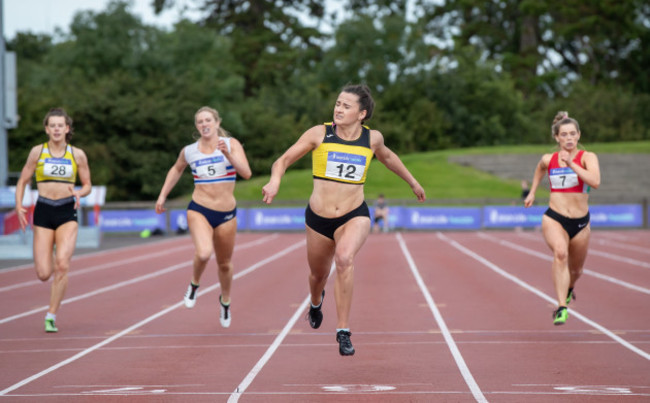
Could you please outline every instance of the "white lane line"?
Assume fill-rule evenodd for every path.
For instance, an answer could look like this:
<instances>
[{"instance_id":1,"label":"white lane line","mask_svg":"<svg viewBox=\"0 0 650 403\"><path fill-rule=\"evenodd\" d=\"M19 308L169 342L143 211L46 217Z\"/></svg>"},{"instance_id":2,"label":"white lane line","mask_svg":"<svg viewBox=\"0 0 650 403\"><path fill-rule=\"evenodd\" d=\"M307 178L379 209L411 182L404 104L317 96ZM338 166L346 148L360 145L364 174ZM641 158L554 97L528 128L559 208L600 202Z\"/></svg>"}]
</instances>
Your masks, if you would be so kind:
<instances>
[{"instance_id":1,"label":"white lane line","mask_svg":"<svg viewBox=\"0 0 650 403\"><path fill-rule=\"evenodd\" d=\"M164 254L176 253L182 250L194 248L192 244L188 244L169 249L163 248L160 250L130 258L101 264L78 270L71 270L68 274L69 277L85 274L104 269L129 264L135 262L149 259L153 256L160 256ZM276 238L278 234L274 233L253 241L251 241L241 245L236 245L235 250L256 246L260 244ZM7 291L32 285L41 285L43 282L39 280L31 280L3 287L0 287L0 292ZM109 253L114 250L98 252L95 256ZM87 255L83 255L78 257L89 256ZM32 263L29 267L33 267ZM131 249L132 247L127 248Z\"/></svg>"},{"instance_id":2,"label":"white lane line","mask_svg":"<svg viewBox=\"0 0 650 403\"><path fill-rule=\"evenodd\" d=\"M448 347L454 358L455 362L472 394L477 402L488 402L475 380L465 362L446 324L417 268L407 247L400 232L396 236L401 249L408 263L412 273L415 278L418 285L439 327Z\"/></svg>"},{"instance_id":3,"label":"white lane line","mask_svg":"<svg viewBox=\"0 0 650 403\"><path fill-rule=\"evenodd\" d=\"M614 254L597 250L593 248L590 248L589 251L590 254L598 255L604 257L614 260L624 262L629 264L646 268L650 268L650 263L642 261L635 259L627 258L627 257ZM521 233L518 237L539 241L541 237L536 237L531 234L527 234ZM606 243L609 244L609 242Z\"/></svg>"},{"instance_id":4,"label":"white lane line","mask_svg":"<svg viewBox=\"0 0 650 403\"><path fill-rule=\"evenodd\" d=\"M62 305L78 301L126 286L154 278L191 265L192 261L191 260L168 267L158 271L137 277L108 286L80 295L66 299L61 302ZM2 324L27 316L45 311L50 307L46 305L25 312L0 319L0 324ZM256 246L266 241L259 240L253 241L244 244L235 246L236 251L250 247Z\"/></svg>"},{"instance_id":5,"label":"white lane line","mask_svg":"<svg viewBox=\"0 0 650 403\"><path fill-rule=\"evenodd\" d=\"M148 245L152 245L161 246L168 243L177 242L180 238L173 239L163 240L156 242L152 242L145 244L141 244L119 247L100 251L74 255L70 261L75 261L85 259L85 258L102 256L107 254L111 254L118 251L120 252L143 247ZM30 263L17 266L0 269L0 275L11 272L26 269L33 269L34 265L33 263Z\"/></svg>"},{"instance_id":6,"label":"white lane line","mask_svg":"<svg viewBox=\"0 0 650 403\"><path fill-rule=\"evenodd\" d=\"M623 244L610 240L596 239L592 240L598 243L598 244L621 249L637 252L645 254L650 254L650 249L646 247L642 247L634 245Z\"/></svg>"},{"instance_id":7,"label":"white lane line","mask_svg":"<svg viewBox=\"0 0 650 403\"><path fill-rule=\"evenodd\" d=\"M486 259L457 242L438 232L437 236L451 245L455 248L486 266L490 269L508 279L514 282L523 288L535 294L546 301L552 304L556 304L556 300L549 296L515 276L500 268ZM593 327L631 351L650 361L650 354L638 348L599 324L589 319L572 308L571 315L588 325Z\"/></svg>"},{"instance_id":8,"label":"white lane line","mask_svg":"<svg viewBox=\"0 0 650 403\"><path fill-rule=\"evenodd\" d=\"M8 393L21 387L83 357L100 348L128 334L150 322L163 316L179 307L184 306L184 302L181 301L141 321L98 343L67 359L56 364L5 389L0 392L0 396L4 396ZM254 264L246 269L239 272L233 276L233 281L252 272L262 266L285 255L302 246L307 242L301 241L277 253ZM220 288L220 283L216 283L201 292L200 294L205 294Z\"/></svg>"},{"instance_id":9,"label":"white lane line","mask_svg":"<svg viewBox=\"0 0 650 403\"><path fill-rule=\"evenodd\" d=\"M308 304L310 303L310 293L307 296L298 307L292 316L281 331L276 337L272 343L252 369L244 378L236 388L234 392L228 397L228 403L236 403L253 381L275 352L286 337L289 332L293 327L298 319L306 309ZM335 265L332 263L328 277L331 276L334 271Z\"/></svg>"},{"instance_id":10,"label":"white lane line","mask_svg":"<svg viewBox=\"0 0 650 403\"><path fill-rule=\"evenodd\" d=\"M514 243L504 240L494 238L479 232L478 236L482 238L524 253L552 262L553 258L550 256ZM646 288L606 275L587 269L583 269L583 273L620 286L646 294L650 295L650 289Z\"/></svg>"}]
</instances>

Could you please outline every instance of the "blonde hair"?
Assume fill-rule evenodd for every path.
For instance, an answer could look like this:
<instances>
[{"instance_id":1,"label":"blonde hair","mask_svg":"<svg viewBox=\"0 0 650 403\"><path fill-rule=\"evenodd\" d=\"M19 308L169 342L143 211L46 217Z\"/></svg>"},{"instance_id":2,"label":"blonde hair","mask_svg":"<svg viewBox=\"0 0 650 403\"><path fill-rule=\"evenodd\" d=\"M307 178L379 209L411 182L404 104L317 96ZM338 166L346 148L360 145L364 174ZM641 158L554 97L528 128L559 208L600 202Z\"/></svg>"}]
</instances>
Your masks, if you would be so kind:
<instances>
[{"instance_id":1,"label":"blonde hair","mask_svg":"<svg viewBox=\"0 0 650 403\"><path fill-rule=\"evenodd\" d=\"M222 120L217 110L213 108L206 106L202 106L204 107L199 108L197 112L195 114L195 121L196 123L196 118L200 113L205 112L209 112L214 118L216 122L221 122ZM220 125L217 132L220 138L221 137L231 137L230 133L224 129L223 129L221 125Z\"/></svg>"}]
</instances>

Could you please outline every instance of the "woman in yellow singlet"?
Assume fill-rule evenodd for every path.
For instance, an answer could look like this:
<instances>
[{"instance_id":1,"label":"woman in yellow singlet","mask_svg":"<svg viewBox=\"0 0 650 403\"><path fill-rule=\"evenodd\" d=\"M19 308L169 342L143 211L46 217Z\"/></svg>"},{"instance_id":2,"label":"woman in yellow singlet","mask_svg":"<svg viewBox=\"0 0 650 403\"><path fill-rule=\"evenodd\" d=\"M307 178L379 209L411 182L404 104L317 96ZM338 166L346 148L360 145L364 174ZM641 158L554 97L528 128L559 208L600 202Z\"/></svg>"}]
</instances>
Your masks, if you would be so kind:
<instances>
[{"instance_id":1,"label":"woman in yellow singlet","mask_svg":"<svg viewBox=\"0 0 650 403\"><path fill-rule=\"evenodd\" d=\"M313 163L313 189L305 215L308 261L310 268L309 283L312 303L306 318L314 330L321 325L323 315L321 310L325 287L332 262L336 265L336 277L334 291L338 317L336 339L339 344L339 353L344 356L353 355L355 351L350 340L349 318L353 288L353 260L370 233L370 219L368 207L364 200L364 184L370 162L374 154L378 160L408 183L419 201L425 201L425 192L397 155L386 146L382 135L379 131L370 129L363 123L371 118L375 103L366 85L348 85L340 92L334 108L333 122L315 126L308 130L273 164L270 181L263 188L263 202L270 204L279 191L281 179L289 166L311 151Z\"/></svg>"},{"instance_id":2,"label":"woman in yellow singlet","mask_svg":"<svg viewBox=\"0 0 650 403\"><path fill-rule=\"evenodd\" d=\"M31 149L16 186L16 211L22 231L28 226L27 209L23 207L22 203L26 185L31 182L31 178L35 175L38 192L38 198L34 209L33 224L34 239L33 244L34 263L38 278L45 282L54 274L48 311L45 318L45 331L51 333L59 331L55 325L56 315L64 296L67 287L70 262L76 245L78 226L77 215L80 199L91 192L91 175L86 154L80 149L69 144L73 133L72 120L63 109L53 108L46 115L43 122L48 141ZM74 187L78 176L82 186L77 191Z\"/></svg>"}]
</instances>

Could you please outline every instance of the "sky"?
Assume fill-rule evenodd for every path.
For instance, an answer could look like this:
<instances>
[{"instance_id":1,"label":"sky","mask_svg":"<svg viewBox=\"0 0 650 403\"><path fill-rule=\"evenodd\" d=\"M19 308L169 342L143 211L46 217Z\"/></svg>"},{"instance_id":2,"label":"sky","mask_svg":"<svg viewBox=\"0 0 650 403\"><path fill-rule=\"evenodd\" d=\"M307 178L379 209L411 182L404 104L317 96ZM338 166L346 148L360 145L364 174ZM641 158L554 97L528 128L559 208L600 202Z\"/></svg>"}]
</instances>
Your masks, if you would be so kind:
<instances>
[{"instance_id":1,"label":"sky","mask_svg":"<svg viewBox=\"0 0 650 403\"><path fill-rule=\"evenodd\" d=\"M105 10L110 0L0 0L3 4L3 27L4 37L8 40L13 39L17 32L29 31L36 34L53 34L57 27L67 32L75 13L85 10L90 10L96 12ZM173 8L165 11L157 16L153 13L152 0L131 0L131 13L140 16L144 23L161 27L171 27L180 17L180 8L194 4L191 0L175 0ZM186 14L191 20L192 14Z\"/></svg>"}]
</instances>

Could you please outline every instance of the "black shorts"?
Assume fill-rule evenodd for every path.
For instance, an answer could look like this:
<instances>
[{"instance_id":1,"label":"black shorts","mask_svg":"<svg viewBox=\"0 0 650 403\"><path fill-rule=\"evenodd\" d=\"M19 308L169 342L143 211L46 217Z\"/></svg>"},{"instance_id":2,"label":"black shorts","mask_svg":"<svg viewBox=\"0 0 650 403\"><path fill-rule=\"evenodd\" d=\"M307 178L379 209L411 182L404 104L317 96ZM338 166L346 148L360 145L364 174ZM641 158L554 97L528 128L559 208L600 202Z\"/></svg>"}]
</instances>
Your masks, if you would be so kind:
<instances>
[{"instance_id":1,"label":"black shorts","mask_svg":"<svg viewBox=\"0 0 650 403\"><path fill-rule=\"evenodd\" d=\"M589 224L590 220L590 216L589 211L584 217L578 218L572 218L566 217L558 213L550 208L548 208L544 214L548 216L556 221L560 223L569 236L569 240L574 237Z\"/></svg>"},{"instance_id":2,"label":"black shorts","mask_svg":"<svg viewBox=\"0 0 650 403\"><path fill-rule=\"evenodd\" d=\"M236 217L237 208L227 212L218 211L210 209L200 205L192 200L188 205L187 210L195 211L203 215L207 220L212 227L215 228L224 223L231 220Z\"/></svg>"},{"instance_id":3,"label":"black shorts","mask_svg":"<svg viewBox=\"0 0 650 403\"><path fill-rule=\"evenodd\" d=\"M333 240L335 231L351 219L358 216L364 216L370 218L369 208L364 200L360 206L342 216L334 218L328 218L322 217L314 213L308 205L305 211L305 223L308 227L321 234Z\"/></svg>"},{"instance_id":4,"label":"black shorts","mask_svg":"<svg viewBox=\"0 0 650 403\"><path fill-rule=\"evenodd\" d=\"M60 226L70 221L74 221L77 222L77 212L74 207L75 203L75 198L72 196L66 198L55 200L50 199L39 196L35 206L33 220L33 225L50 229L55 230Z\"/></svg>"}]
</instances>

